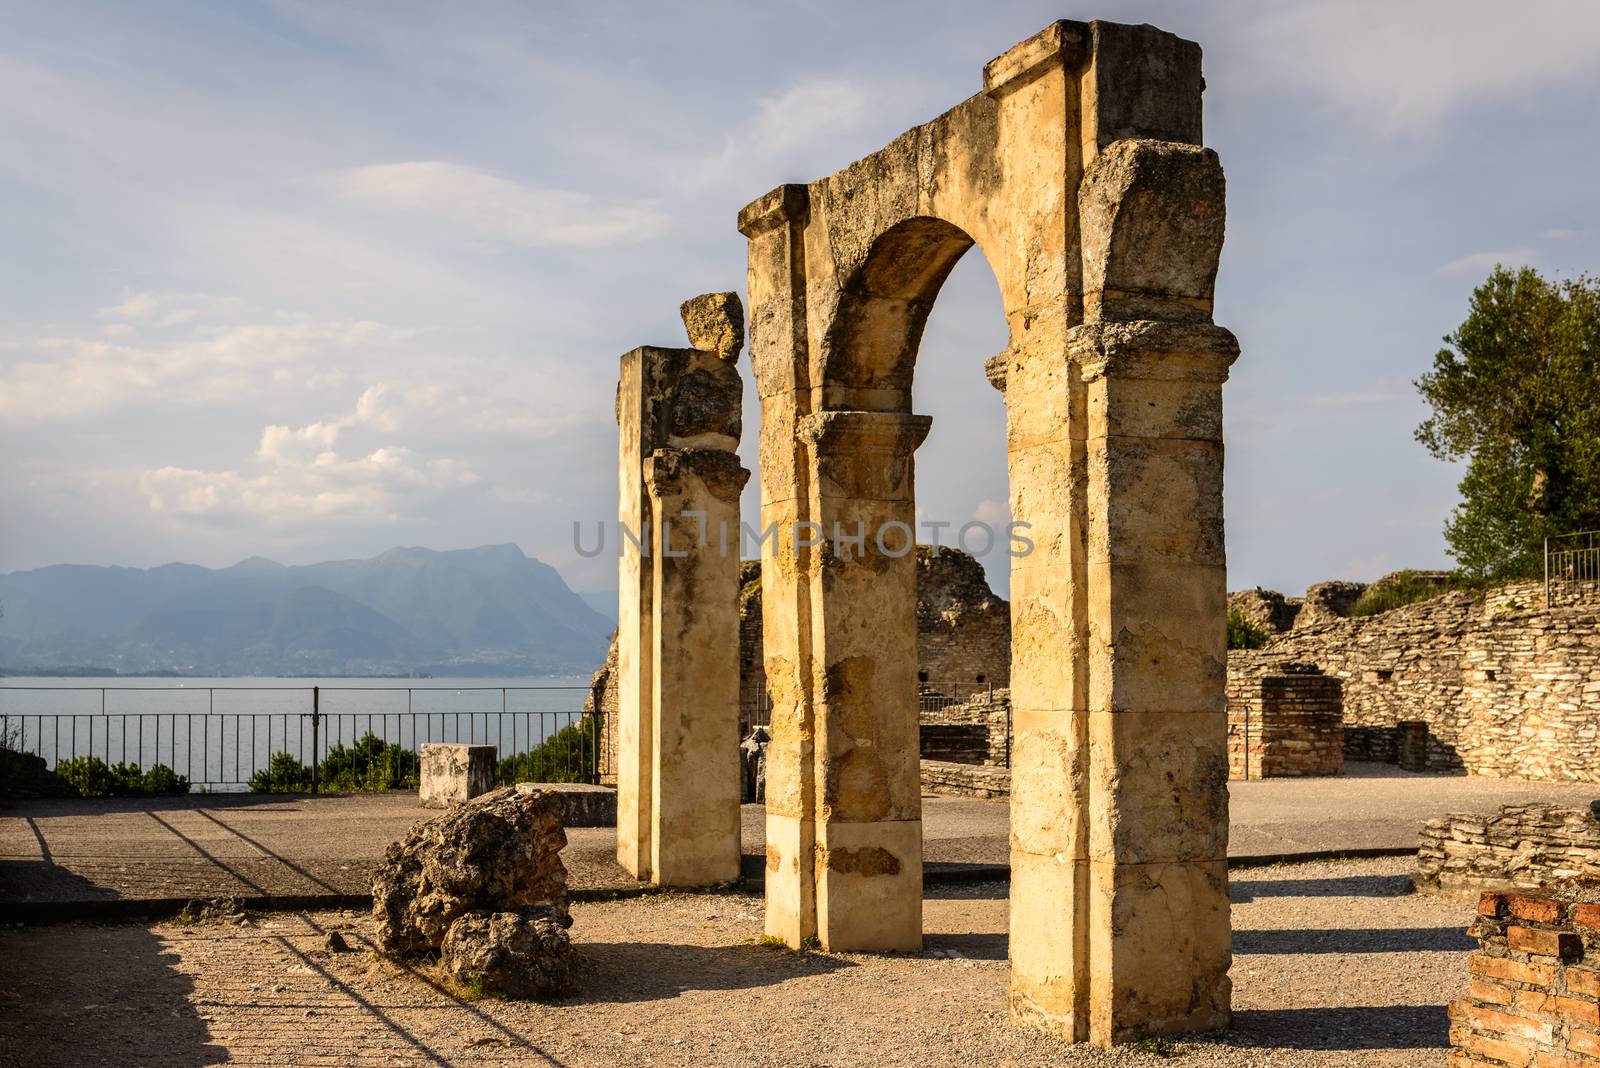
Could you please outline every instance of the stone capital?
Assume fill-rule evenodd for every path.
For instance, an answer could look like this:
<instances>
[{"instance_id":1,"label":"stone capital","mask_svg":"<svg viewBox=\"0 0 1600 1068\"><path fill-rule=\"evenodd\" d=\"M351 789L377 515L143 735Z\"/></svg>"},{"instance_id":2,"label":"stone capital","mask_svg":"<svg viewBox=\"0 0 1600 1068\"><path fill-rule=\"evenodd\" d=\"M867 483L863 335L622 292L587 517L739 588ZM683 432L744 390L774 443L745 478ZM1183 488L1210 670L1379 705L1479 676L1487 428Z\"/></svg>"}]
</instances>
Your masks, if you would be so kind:
<instances>
[{"instance_id":1,"label":"stone capital","mask_svg":"<svg viewBox=\"0 0 1600 1068\"><path fill-rule=\"evenodd\" d=\"M861 451L908 456L924 441L931 427L932 417L908 413L849 410L815 412L801 417L797 431L798 437L822 456L849 451Z\"/></svg>"},{"instance_id":2,"label":"stone capital","mask_svg":"<svg viewBox=\"0 0 1600 1068\"><path fill-rule=\"evenodd\" d=\"M1227 380L1229 369L1240 353L1237 340L1230 330L1211 324L1176 323L1148 320L1125 322L1101 322L1082 324L1067 331L1067 355L1085 384L1106 378L1209 382L1219 383Z\"/></svg>"},{"instance_id":3,"label":"stone capital","mask_svg":"<svg viewBox=\"0 0 1600 1068\"><path fill-rule=\"evenodd\" d=\"M739 211L737 225L740 232L748 238L753 238L786 222L805 222L809 211L809 191L807 186L793 183L782 185L752 202Z\"/></svg>"},{"instance_id":4,"label":"stone capital","mask_svg":"<svg viewBox=\"0 0 1600 1068\"><path fill-rule=\"evenodd\" d=\"M726 502L736 502L751 473L741 466L737 453L719 449L691 448L684 449L665 448L655 450L647 459L644 466L645 482L652 496L657 499L681 493L687 476L692 475L698 478L717 499Z\"/></svg>"}]
</instances>

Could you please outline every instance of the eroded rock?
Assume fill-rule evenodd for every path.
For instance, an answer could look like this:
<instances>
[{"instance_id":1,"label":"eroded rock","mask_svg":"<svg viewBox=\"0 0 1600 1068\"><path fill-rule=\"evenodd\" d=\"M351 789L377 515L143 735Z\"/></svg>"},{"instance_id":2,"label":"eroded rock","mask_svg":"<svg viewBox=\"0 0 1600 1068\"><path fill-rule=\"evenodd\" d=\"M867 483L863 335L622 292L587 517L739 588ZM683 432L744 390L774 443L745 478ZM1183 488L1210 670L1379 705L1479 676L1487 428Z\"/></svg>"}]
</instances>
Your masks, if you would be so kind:
<instances>
[{"instance_id":1,"label":"eroded rock","mask_svg":"<svg viewBox=\"0 0 1600 1068\"><path fill-rule=\"evenodd\" d=\"M558 797L526 785L495 790L415 825L402 840L390 846L372 878L378 949L394 957L440 956L443 968L457 982L513 997L555 992L566 981L567 967L555 959L570 954L565 869L558 854L566 843ZM558 940L548 933L551 926L563 932Z\"/></svg>"},{"instance_id":2,"label":"eroded rock","mask_svg":"<svg viewBox=\"0 0 1600 1068\"><path fill-rule=\"evenodd\" d=\"M440 969L459 985L516 998L542 997L566 989L571 983L573 955L567 929L571 922L564 910L536 909L519 912L467 915L454 922L447 931L440 948Z\"/></svg>"}]
</instances>

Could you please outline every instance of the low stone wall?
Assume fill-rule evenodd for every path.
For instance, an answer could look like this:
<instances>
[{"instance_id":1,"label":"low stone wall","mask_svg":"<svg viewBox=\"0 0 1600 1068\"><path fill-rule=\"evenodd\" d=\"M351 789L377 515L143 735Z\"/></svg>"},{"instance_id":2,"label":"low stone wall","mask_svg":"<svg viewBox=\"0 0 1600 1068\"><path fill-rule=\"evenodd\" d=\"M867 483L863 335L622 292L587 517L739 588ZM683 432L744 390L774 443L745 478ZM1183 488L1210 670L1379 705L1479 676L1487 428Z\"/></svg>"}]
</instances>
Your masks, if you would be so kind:
<instances>
[{"instance_id":1,"label":"low stone wall","mask_svg":"<svg viewBox=\"0 0 1600 1068\"><path fill-rule=\"evenodd\" d=\"M1424 823L1414 879L1417 889L1458 893L1522 889L1530 890L1580 876L1600 876L1600 821L1590 812L1537 803L1503 806L1497 814L1452 814Z\"/></svg>"},{"instance_id":2,"label":"low stone wall","mask_svg":"<svg viewBox=\"0 0 1600 1068\"><path fill-rule=\"evenodd\" d=\"M596 827L615 826L617 821L617 794L615 788L601 785L566 783L517 783L517 789L523 792L542 791L556 796L561 803L563 827Z\"/></svg>"},{"instance_id":3,"label":"low stone wall","mask_svg":"<svg viewBox=\"0 0 1600 1068\"><path fill-rule=\"evenodd\" d=\"M1451 1067L1488 1066L1495 1068L1583 1068L1600 1064L1600 906L1595 889L1566 884L1531 895L1488 893L1480 899L1477 918L1468 932L1479 940L1480 949L1469 958L1467 996L1449 1003Z\"/></svg>"},{"instance_id":4,"label":"low stone wall","mask_svg":"<svg viewBox=\"0 0 1600 1068\"><path fill-rule=\"evenodd\" d=\"M1340 774L1343 763L1343 735L1340 680L1323 675L1310 666L1279 662L1258 672L1230 672L1227 685L1229 777L1235 780Z\"/></svg>"},{"instance_id":5,"label":"low stone wall","mask_svg":"<svg viewBox=\"0 0 1600 1068\"><path fill-rule=\"evenodd\" d=\"M1010 768L991 765L968 764L923 760L921 764L921 779L923 790L934 794L988 798L1007 797L1010 792Z\"/></svg>"}]
</instances>

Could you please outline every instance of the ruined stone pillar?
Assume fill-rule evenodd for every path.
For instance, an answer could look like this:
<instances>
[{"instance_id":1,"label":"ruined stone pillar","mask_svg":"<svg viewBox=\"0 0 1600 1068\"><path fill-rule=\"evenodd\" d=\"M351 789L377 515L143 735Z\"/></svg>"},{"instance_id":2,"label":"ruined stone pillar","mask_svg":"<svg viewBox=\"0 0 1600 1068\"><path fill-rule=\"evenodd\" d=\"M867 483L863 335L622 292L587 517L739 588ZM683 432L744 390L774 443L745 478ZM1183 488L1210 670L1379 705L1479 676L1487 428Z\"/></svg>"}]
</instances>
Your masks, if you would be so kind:
<instances>
[{"instance_id":1,"label":"ruined stone pillar","mask_svg":"<svg viewBox=\"0 0 1600 1068\"><path fill-rule=\"evenodd\" d=\"M733 881L739 874L740 812L738 616L739 497L748 475L735 454L721 449L658 449L646 464L646 482L651 501L654 590L651 598L654 684L651 703L651 881L663 886L697 886Z\"/></svg>"},{"instance_id":2,"label":"ruined stone pillar","mask_svg":"<svg viewBox=\"0 0 1600 1068\"><path fill-rule=\"evenodd\" d=\"M1037 351L1013 358L1006 386L1012 421L1013 494L1049 520L1044 541L1066 548L1065 568L1043 559L1021 563L1013 686L1025 679L1027 710L1016 714L1013 820L1012 1001L1017 1013L1065 1036L1109 1044L1145 1035L1226 1026L1229 1018L1231 938L1227 892L1226 608L1222 494L1222 385L1239 348L1231 333L1210 323L1210 290L1222 234L1222 174L1213 152L1185 143L1121 140L1101 147L1087 168L1080 197L1085 321L1066 330L1063 362ZM1046 394L1025 398L1016 392L1040 366L1060 369ZM1057 396L1069 431L1052 441L1035 418L1048 411ZM1070 668L1047 663L1057 641L1072 652ZM1060 485L1056 509L1042 501L1051 480Z\"/></svg>"},{"instance_id":3,"label":"ruined stone pillar","mask_svg":"<svg viewBox=\"0 0 1600 1068\"><path fill-rule=\"evenodd\" d=\"M619 568L618 691L618 861L630 874L658 885L691 886L731 881L739 872L738 645L739 494L748 476L734 453L740 436L742 385L734 362L743 341L743 311L736 294L694 298L682 310L694 349L639 348L623 356L617 406L619 425L619 521L625 531Z\"/></svg>"},{"instance_id":4,"label":"ruined stone pillar","mask_svg":"<svg viewBox=\"0 0 1600 1068\"><path fill-rule=\"evenodd\" d=\"M865 950L918 950L922 943L922 847L916 619L902 607L916 602L913 453L927 435L932 420L908 413L834 410L805 416L800 428L812 475L809 513L819 539L818 565L809 574L814 599L862 606L864 610L831 613L817 620L812 633L814 685L820 698L812 708L814 825L801 833L815 836L814 864L798 866L800 877L814 880L816 936L823 946Z\"/></svg>"}]
</instances>

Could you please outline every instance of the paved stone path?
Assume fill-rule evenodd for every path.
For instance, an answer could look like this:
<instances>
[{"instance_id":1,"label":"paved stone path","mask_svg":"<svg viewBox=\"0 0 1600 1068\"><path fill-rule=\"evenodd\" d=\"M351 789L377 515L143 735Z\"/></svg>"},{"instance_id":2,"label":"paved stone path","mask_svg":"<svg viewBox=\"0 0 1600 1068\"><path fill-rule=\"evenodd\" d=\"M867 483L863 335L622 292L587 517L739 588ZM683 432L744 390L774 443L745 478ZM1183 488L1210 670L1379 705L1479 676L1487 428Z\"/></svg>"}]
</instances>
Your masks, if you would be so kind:
<instances>
[{"instance_id":1,"label":"paved stone path","mask_svg":"<svg viewBox=\"0 0 1600 1068\"><path fill-rule=\"evenodd\" d=\"M761 947L761 897L747 893L685 894L575 904L573 934L580 957L577 990L554 1002L469 1001L453 995L424 965L400 965L375 958L371 917L359 911L317 910L178 922L0 927L0 1068L77 1068L82 1065L459 1066L498 1064L570 1068L739 1066L743 1068L971 1068L1154 1068L1443 1068L1447 1059L1445 1002L1464 991L1472 901L1410 894L1407 858L1264 867L1233 878L1235 1031L1183 1041L1171 1062L1139 1051L1067 1047L1009 1022L1007 1014L1007 886L995 883L931 888L924 905L925 949L911 954L801 954ZM338 930L352 951L328 952L329 930Z\"/></svg>"},{"instance_id":2,"label":"paved stone path","mask_svg":"<svg viewBox=\"0 0 1600 1068\"><path fill-rule=\"evenodd\" d=\"M320 797L268 797L257 795L191 795L183 798L13 802L0 810L0 908L9 903L364 894L370 865L415 821L428 815L409 793ZM1582 806L1600 795L1600 786L1546 784L1400 773L1384 765L1351 765L1350 774L1334 779L1268 781L1231 784L1231 856L1241 858L1374 848L1414 848L1421 821L1451 811L1489 811L1503 803L1537 799ZM925 861L932 872L951 873L1007 862L1008 802L928 797L925 804ZM575 890L604 891L636 885L612 860L614 831L603 828L573 828L564 854ZM764 848L763 810L745 806L743 839L748 868L758 872Z\"/></svg>"}]
</instances>

